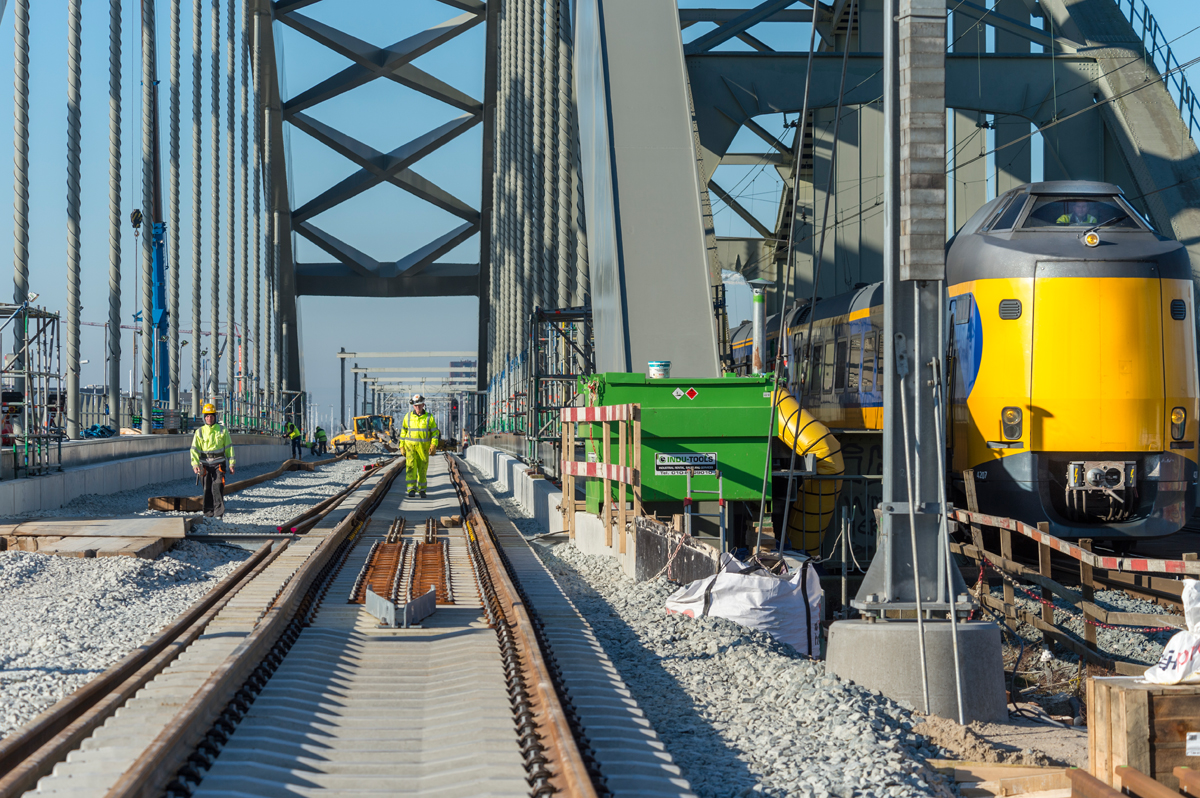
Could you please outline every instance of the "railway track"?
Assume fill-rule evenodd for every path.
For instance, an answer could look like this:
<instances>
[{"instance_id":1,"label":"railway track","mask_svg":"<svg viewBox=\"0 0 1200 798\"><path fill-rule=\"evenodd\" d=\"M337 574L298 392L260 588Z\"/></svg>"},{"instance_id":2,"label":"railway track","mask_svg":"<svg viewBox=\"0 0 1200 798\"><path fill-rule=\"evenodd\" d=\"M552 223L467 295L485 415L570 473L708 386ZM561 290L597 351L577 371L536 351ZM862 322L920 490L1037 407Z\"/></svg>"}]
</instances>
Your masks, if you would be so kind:
<instances>
[{"instance_id":1,"label":"railway track","mask_svg":"<svg viewBox=\"0 0 1200 798\"><path fill-rule=\"evenodd\" d=\"M308 526L308 532L269 543L157 639L0 744L0 798L25 794L117 797L184 796L292 796L320 791L455 795L599 795L622 777L604 773L604 744L595 734L615 721L592 721L593 745L585 737L587 701L619 709L646 741L656 740L628 695L587 699L581 693L564 702L562 664L586 658L604 667L602 652L569 650L546 656L546 626L532 614L506 554L471 498L465 482L444 465L431 469L430 500L409 500L391 486L403 469L399 459L367 475L342 503ZM403 603L433 591L438 609L413 628L382 627L363 605L367 589ZM673 794L689 794L675 767L663 772ZM651 745L647 760L658 766L671 759ZM566 617L543 588L541 606ZM638 750L625 756L637 766ZM463 523L444 527L439 518Z\"/></svg>"}]
</instances>

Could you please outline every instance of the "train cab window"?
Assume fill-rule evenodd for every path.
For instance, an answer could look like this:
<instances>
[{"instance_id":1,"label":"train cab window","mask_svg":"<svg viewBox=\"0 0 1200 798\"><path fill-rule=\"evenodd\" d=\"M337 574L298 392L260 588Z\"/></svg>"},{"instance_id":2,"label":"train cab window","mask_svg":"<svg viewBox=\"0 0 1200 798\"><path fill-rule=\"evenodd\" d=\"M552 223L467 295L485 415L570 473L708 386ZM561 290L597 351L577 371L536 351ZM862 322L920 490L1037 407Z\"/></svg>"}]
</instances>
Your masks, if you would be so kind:
<instances>
[{"instance_id":1,"label":"train cab window","mask_svg":"<svg viewBox=\"0 0 1200 798\"><path fill-rule=\"evenodd\" d=\"M864 335L863 342L861 381L861 392L871 392L874 388L875 360L875 346L876 334L872 332Z\"/></svg>"},{"instance_id":2,"label":"train cab window","mask_svg":"<svg viewBox=\"0 0 1200 798\"><path fill-rule=\"evenodd\" d=\"M1000 215L990 229L992 231L1004 231L1011 230L1014 226L1021 212L1025 206L1026 194L1017 194L1010 203Z\"/></svg>"},{"instance_id":3,"label":"train cab window","mask_svg":"<svg viewBox=\"0 0 1200 798\"><path fill-rule=\"evenodd\" d=\"M862 347L862 335L855 335L850 338L850 343L847 380L847 390L855 393L859 392L861 367Z\"/></svg>"},{"instance_id":4,"label":"train cab window","mask_svg":"<svg viewBox=\"0 0 1200 798\"><path fill-rule=\"evenodd\" d=\"M849 361L849 343L847 339L842 338L837 341L836 358L836 391L841 392L846 390L847 384Z\"/></svg>"},{"instance_id":5,"label":"train cab window","mask_svg":"<svg viewBox=\"0 0 1200 798\"><path fill-rule=\"evenodd\" d=\"M1068 228L1087 228L1100 225L1108 229L1140 229L1138 223L1114 197L1038 197L1023 225L1023 229Z\"/></svg>"},{"instance_id":6,"label":"train cab window","mask_svg":"<svg viewBox=\"0 0 1200 798\"><path fill-rule=\"evenodd\" d=\"M834 386L836 344L833 342L829 342L824 345L822 372L822 393L832 393Z\"/></svg>"}]
</instances>

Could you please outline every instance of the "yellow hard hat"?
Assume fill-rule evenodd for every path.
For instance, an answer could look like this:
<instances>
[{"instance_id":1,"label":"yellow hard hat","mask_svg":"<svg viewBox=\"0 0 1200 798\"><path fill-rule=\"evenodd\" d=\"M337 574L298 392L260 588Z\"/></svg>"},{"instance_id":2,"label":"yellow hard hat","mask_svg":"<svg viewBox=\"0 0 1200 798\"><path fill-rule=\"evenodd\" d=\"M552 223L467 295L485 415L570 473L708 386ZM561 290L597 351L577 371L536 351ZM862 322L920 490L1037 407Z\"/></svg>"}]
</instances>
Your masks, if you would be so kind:
<instances>
[{"instance_id":1,"label":"yellow hard hat","mask_svg":"<svg viewBox=\"0 0 1200 798\"><path fill-rule=\"evenodd\" d=\"M203 405L202 410L202 415L216 414L217 411L215 405L210 402Z\"/></svg>"}]
</instances>

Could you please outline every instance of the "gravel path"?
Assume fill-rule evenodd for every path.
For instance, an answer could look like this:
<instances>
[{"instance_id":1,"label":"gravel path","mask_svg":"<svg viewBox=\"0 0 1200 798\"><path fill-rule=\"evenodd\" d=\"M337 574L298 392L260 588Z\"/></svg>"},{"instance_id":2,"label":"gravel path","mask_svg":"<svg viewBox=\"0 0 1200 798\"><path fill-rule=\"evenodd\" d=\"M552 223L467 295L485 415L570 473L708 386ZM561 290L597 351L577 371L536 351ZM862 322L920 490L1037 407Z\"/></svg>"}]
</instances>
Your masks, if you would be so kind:
<instances>
[{"instance_id":1,"label":"gravel path","mask_svg":"<svg viewBox=\"0 0 1200 798\"><path fill-rule=\"evenodd\" d=\"M251 554L238 548L183 541L153 561L122 557L79 559L15 551L0 552L0 739L107 668L170 622Z\"/></svg>"},{"instance_id":2,"label":"gravel path","mask_svg":"<svg viewBox=\"0 0 1200 798\"><path fill-rule=\"evenodd\" d=\"M697 795L718 797L754 795L789 796L878 796L953 795L943 778L924 764L926 760L947 754L911 731L919 719L889 699L826 674L822 662L809 660L769 636L718 618L693 619L664 612L665 598L679 586L664 579L638 583L625 576L612 558L586 556L567 543L535 545L535 549L589 623ZM497 497L511 519L526 536L542 532L518 503Z\"/></svg>"}]
</instances>

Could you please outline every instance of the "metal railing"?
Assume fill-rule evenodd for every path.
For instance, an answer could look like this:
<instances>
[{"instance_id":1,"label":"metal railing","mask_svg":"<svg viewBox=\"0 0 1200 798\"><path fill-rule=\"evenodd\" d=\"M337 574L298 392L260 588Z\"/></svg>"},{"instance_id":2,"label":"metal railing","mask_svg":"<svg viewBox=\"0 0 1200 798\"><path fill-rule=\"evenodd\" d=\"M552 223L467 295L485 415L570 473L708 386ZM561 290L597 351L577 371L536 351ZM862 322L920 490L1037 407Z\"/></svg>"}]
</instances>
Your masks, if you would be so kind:
<instances>
[{"instance_id":1,"label":"metal railing","mask_svg":"<svg viewBox=\"0 0 1200 798\"><path fill-rule=\"evenodd\" d=\"M1133 28L1135 33L1140 35L1144 48L1144 55L1148 64L1152 64L1164 78L1164 83L1188 128L1189 136L1195 139L1195 132L1198 122L1197 116L1200 104L1179 62L1170 47L1168 37L1152 15L1145 0L1114 0Z\"/></svg>"}]
</instances>

